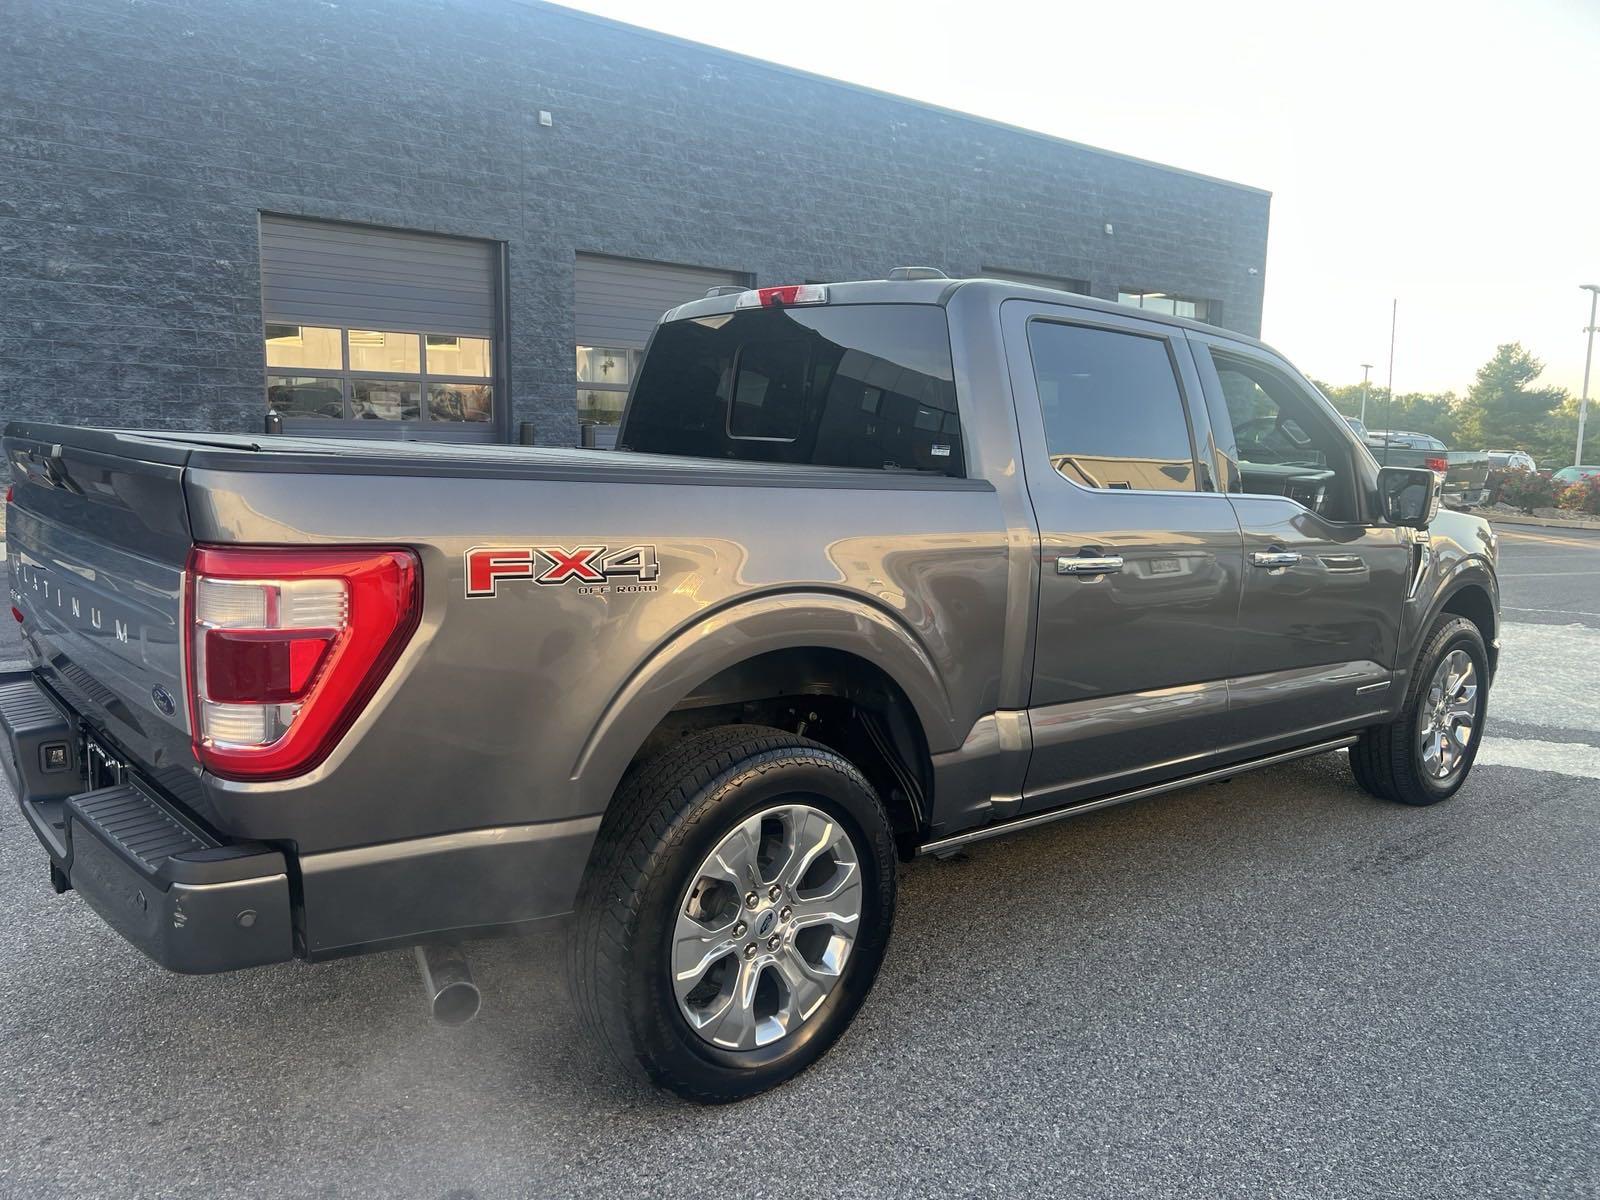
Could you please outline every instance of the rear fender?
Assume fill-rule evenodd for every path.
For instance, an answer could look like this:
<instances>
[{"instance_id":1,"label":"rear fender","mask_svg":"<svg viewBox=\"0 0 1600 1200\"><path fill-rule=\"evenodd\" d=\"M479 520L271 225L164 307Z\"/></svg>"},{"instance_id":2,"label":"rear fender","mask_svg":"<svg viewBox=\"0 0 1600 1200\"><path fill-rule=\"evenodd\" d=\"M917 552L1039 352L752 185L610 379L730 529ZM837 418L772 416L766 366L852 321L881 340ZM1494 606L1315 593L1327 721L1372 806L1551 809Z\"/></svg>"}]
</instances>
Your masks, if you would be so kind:
<instances>
[{"instance_id":1,"label":"rear fender","mask_svg":"<svg viewBox=\"0 0 1600 1200\"><path fill-rule=\"evenodd\" d=\"M858 600L823 592L788 592L759 597L707 614L656 650L616 695L591 730L571 769L583 813L603 811L630 762L651 732L681 699L722 671L772 651L812 648L853 654L878 666L897 684L915 710L931 753L959 746L962 738L946 686L935 664L909 629L891 614Z\"/></svg>"}]
</instances>

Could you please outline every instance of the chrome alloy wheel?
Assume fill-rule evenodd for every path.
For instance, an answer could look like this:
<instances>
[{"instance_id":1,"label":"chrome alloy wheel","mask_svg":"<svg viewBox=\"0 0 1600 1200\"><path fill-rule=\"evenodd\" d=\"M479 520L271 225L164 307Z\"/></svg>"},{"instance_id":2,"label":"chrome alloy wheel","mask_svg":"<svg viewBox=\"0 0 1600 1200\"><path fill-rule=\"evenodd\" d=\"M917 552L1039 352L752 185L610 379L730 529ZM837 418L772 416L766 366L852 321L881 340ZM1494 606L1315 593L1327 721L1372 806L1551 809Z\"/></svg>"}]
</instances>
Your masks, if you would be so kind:
<instances>
[{"instance_id":1,"label":"chrome alloy wheel","mask_svg":"<svg viewBox=\"0 0 1600 1200\"><path fill-rule=\"evenodd\" d=\"M793 1032L820 1008L840 979L860 928L863 892L857 848L839 821L817 808L797 803L772 807L745 819L722 839L696 870L679 905L671 952L672 983L682 1014L701 1039L726 1050L748 1050L771 1044Z\"/></svg>"},{"instance_id":2,"label":"chrome alloy wheel","mask_svg":"<svg viewBox=\"0 0 1600 1200\"><path fill-rule=\"evenodd\" d=\"M1456 649L1447 654L1437 668L1419 710L1418 743L1424 773L1436 781L1448 780L1460 768L1471 743L1479 712L1479 688L1475 664L1466 650Z\"/></svg>"}]
</instances>

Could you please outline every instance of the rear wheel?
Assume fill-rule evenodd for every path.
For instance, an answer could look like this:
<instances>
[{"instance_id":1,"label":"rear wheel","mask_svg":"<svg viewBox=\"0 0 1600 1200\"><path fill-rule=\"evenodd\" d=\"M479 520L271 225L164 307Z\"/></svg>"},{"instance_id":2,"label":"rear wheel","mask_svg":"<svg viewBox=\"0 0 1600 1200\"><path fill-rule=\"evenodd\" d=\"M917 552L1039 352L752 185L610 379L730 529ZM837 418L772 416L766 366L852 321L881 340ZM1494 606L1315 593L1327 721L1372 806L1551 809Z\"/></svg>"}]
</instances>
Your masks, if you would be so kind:
<instances>
[{"instance_id":1,"label":"rear wheel","mask_svg":"<svg viewBox=\"0 0 1600 1200\"><path fill-rule=\"evenodd\" d=\"M1478 627L1465 618L1445 613L1435 622L1417 662L1401 712L1391 723L1366 731L1350 752L1351 768L1359 785L1377 797L1414 805L1431 805L1452 796L1463 784L1475 760L1481 739L1488 694L1487 652Z\"/></svg>"},{"instance_id":2,"label":"rear wheel","mask_svg":"<svg viewBox=\"0 0 1600 1200\"><path fill-rule=\"evenodd\" d=\"M623 787L606 819L580 895L570 943L570 981L581 1020L594 1040L627 1068L690 1099L716 1103L749 1096L788 1080L824 1053L851 1021L877 974L893 920L895 859L889 821L869 783L847 759L818 744L773 728L734 726L695 735L644 766Z\"/></svg>"}]
</instances>

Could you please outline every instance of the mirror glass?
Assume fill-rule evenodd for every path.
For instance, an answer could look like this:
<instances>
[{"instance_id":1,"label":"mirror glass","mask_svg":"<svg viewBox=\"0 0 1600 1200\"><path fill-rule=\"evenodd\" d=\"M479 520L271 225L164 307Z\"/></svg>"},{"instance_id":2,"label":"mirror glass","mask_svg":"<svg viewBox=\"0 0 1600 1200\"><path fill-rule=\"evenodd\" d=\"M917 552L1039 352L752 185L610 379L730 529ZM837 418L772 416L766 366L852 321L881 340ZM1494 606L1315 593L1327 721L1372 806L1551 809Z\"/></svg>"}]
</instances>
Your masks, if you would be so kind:
<instances>
[{"instance_id":1,"label":"mirror glass","mask_svg":"<svg viewBox=\"0 0 1600 1200\"><path fill-rule=\"evenodd\" d=\"M1382 467L1379 473L1379 485L1385 521L1393 525L1420 529L1427 527L1436 513L1439 499L1439 482L1436 473L1426 468Z\"/></svg>"}]
</instances>

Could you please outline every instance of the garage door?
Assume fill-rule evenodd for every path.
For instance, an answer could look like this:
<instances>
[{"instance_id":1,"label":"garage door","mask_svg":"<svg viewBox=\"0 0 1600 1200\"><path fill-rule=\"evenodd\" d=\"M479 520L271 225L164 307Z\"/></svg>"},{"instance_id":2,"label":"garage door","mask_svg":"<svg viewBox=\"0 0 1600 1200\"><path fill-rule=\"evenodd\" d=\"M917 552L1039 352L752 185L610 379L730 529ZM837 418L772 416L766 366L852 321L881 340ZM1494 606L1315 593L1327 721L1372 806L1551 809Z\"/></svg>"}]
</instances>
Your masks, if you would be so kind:
<instances>
[{"instance_id":1,"label":"garage door","mask_svg":"<svg viewBox=\"0 0 1600 1200\"><path fill-rule=\"evenodd\" d=\"M501 338L497 297L499 246L492 242L263 215L261 222L261 257L268 402L288 433L486 442L504 435L506 400L497 368Z\"/></svg>"},{"instance_id":2,"label":"garage door","mask_svg":"<svg viewBox=\"0 0 1600 1200\"><path fill-rule=\"evenodd\" d=\"M578 255L575 270L575 326L578 411L586 444L608 446L614 443L614 429L643 350L661 315L668 309L703 296L715 286L744 286L751 282L747 274L732 271L669 265L598 256Z\"/></svg>"}]
</instances>

